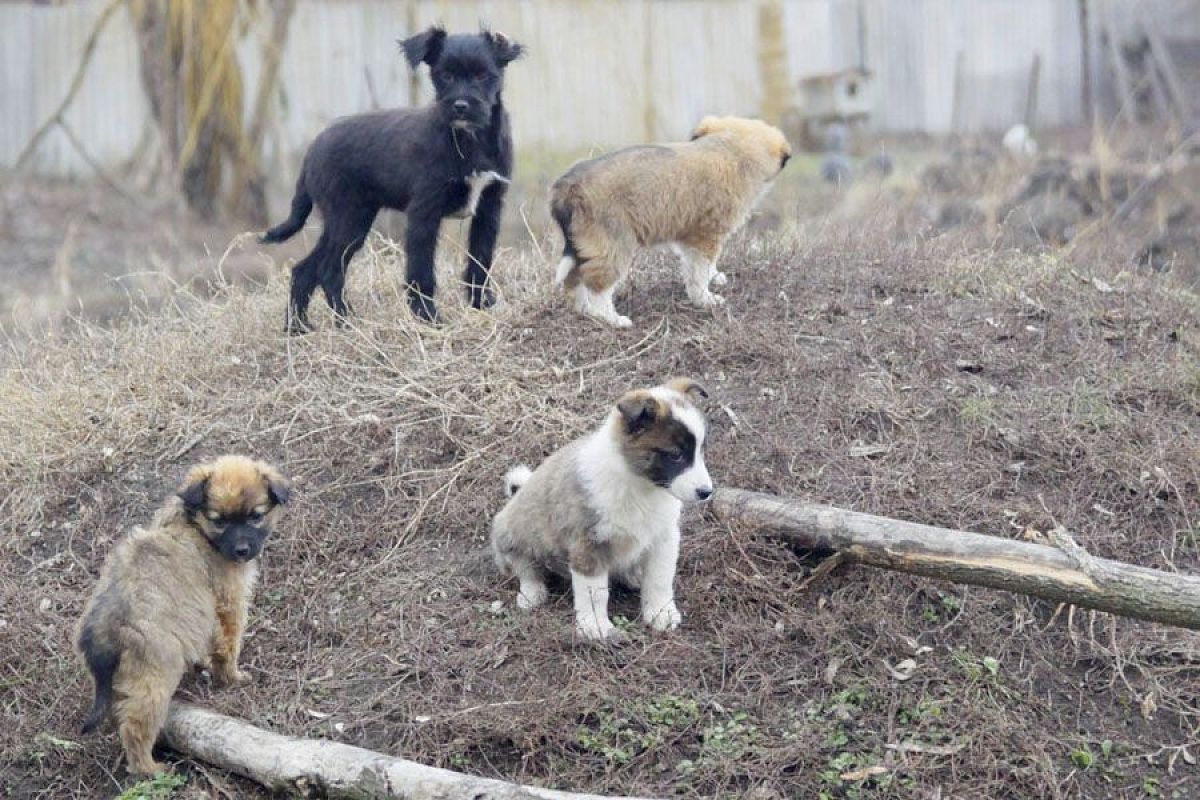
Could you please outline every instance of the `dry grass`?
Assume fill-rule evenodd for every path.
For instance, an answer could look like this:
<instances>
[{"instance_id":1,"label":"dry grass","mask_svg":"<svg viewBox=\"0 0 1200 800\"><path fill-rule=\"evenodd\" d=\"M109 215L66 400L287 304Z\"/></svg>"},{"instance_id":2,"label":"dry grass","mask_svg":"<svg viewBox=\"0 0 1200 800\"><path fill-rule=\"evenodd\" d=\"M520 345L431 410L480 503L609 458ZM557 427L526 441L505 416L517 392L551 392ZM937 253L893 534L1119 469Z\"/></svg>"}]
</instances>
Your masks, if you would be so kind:
<instances>
[{"instance_id":1,"label":"dry grass","mask_svg":"<svg viewBox=\"0 0 1200 800\"><path fill-rule=\"evenodd\" d=\"M279 461L297 481L296 503L269 549L244 656L254 687L214 691L202 677L184 682L187 697L283 733L327 737L471 772L569 788L661 795L883 797L1194 797L1200 786L1193 760L1200 755L1200 640L1195 634L1051 606L1027 598L852 567L806 582L813 559L751 533L688 514L678 582L685 627L662 637L634 628L634 644L615 652L575 642L565 595L530 618L518 613L485 554L487 523L501 503L500 475L515 461L534 462L595 423L621 391L679 373L698 376L714 394L708 462L716 481L1007 537L1063 523L1094 553L1160 568L1200 572L1197 511L1200 369L1195 298L1157 279L1125 273L1104 247L1062 258L967 248L956 240L901 237L884 224L821 227L792 238L745 238L726 255L729 307L716 316L689 308L665 258L648 258L619 307L636 321L632 331L614 332L573 316L545 286L551 258L520 250L500 254L504 308L475 314L447 301L444 328L417 326L403 309L396 246L376 238L353 271L354 326L282 338L283 281L191 299L109 330L90 326L10 355L0 393L0 524L9 534L0 553L0 783L18 797L110 796L122 788L115 737L76 738L90 685L70 652L70 631L103 556L122 531L146 518L191 461L232 449ZM184 760L188 795L245 796L250 785ZM634 618L637 600L619 597L614 612ZM908 658L916 667L905 681L889 671Z\"/></svg>"}]
</instances>

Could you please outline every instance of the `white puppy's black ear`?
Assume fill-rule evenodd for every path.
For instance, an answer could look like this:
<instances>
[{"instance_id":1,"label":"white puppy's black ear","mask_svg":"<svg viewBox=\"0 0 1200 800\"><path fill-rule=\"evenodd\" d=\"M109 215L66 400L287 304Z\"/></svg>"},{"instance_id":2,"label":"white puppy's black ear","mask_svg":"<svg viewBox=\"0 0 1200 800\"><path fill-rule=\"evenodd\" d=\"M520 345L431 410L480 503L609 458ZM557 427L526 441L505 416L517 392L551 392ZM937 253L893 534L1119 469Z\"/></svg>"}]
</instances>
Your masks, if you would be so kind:
<instances>
[{"instance_id":1,"label":"white puppy's black ear","mask_svg":"<svg viewBox=\"0 0 1200 800\"><path fill-rule=\"evenodd\" d=\"M519 58L526 52L525 46L512 40L504 33L484 30L483 34L488 40L497 61L502 67Z\"/></svg>"},{"instance_id":2,"label":"white puppy's black ear","mask_svg":"<svg viewBox=\"0 0 1200 800\"><path fill-rule=\"evenodd\" d=\"M425 31L398 42L410 66L415 69L422 62L431 65L435 63L440 55L447 33L441 26L432 26Z\"/></svg>"},{"instance_id":3,"label":"white puppy's black ear","mask_svg":"<svg viewBox=\"0 0 1200 800\"><path fill-rule=\"evenodd\" d=\"M631 434L637 434L643 431L654 423L661 413L660 401L645 390L636 390L626 394L617 402L617 408L622 417L627 432Z\"/></svg>"}]
</instances>

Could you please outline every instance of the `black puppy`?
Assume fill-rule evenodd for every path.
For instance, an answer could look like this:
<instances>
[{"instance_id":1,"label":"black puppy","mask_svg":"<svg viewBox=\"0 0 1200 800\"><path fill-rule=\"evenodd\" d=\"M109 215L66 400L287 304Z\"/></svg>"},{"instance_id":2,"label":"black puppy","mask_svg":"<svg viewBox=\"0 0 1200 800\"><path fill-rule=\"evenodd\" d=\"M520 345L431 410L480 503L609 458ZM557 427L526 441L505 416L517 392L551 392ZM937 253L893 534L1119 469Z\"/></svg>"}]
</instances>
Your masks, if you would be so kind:
<instances>
[{"instance_id":1,"label":"black puppy","mask_svg":"<svg viewBox=\"0 0 1200 800\"><path fill-rule=\"evenodd\" d=\"M283 242L300 230L315 204L324 218L324 229L314 249L293 267L287 328L292 334L308 331L307 306L318 285L340 321L349 311L343 293L347 265L362 245L381 207L406 211L407 291L412 312L429 321L436 321L434 263L439 228L442 217L471 217L465 279L471 306L482 309L494 302L489 277L505 193L512 170L512 143L509 120L501 99L504 67L522 54L524 47L499 33L449 35L438 26L399 42L413 70L422 62L429 65L437 100L430 107L359 114L335 122L317 137L305 156L288 219L262 236L263 243Z\"/></svg>"}]
</instances>

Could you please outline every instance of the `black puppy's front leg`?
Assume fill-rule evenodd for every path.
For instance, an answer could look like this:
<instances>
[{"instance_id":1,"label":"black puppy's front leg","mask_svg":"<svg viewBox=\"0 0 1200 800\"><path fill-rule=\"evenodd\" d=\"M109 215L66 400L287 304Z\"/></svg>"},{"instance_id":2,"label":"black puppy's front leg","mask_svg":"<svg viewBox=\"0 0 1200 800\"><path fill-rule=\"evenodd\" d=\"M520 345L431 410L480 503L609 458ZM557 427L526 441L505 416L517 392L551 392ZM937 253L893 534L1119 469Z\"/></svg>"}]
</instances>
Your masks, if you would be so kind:
<instances>
[{"instance_id":1,"label":"black puppy's front leg","mask_svg":"<svg viewBox=\"0 0 1200 800\"><path fill-rule=\"evenodd\" d=\"M468 255L464 276L469 301L472 307L478 309L489 308L494 302L494 293L490 285L490 276L495 246L499 232L506 186L501 183L493 183L482 192L470 227L468 245Z\"/></svg>"},{"instance_id":2,"label":"black puppy's front leg","mask_svg":"<svg viewBox=\"0 0 1200 800\"><path fill-rule=\"evenodd\" d=\"M428 322L437 322L437 311L434 297L436 290L435 261L437 241L441 218L440 213L429 206L410 208L408 215L405 246L407 291L410 308L415 315Z\"/></svg>"}]
</instances>

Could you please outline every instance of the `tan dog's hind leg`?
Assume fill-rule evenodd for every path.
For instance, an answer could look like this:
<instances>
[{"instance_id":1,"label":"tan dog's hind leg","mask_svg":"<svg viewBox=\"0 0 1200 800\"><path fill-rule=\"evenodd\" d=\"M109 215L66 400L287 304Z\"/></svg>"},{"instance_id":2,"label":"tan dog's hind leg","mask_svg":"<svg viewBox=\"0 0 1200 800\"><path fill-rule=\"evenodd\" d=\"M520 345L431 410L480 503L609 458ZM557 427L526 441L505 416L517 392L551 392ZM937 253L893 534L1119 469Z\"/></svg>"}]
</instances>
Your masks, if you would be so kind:
<instances>
[{"instance_id":1,"label":"tan dog's hind leg","mask_svg":"<svg viewBox=\"0 0 1200 800\"><path fill-rule=\"evenodd\" d=\"M166 770L166 765L153 759L152 750L166 718L169 702L183 670L176 671L159 667L140 667L136 668L136 676L130 684L119 688L122 698L114 705L119 735L127 760L127 768L132 774L153 775Z\"/></svg>"},{"instance_id":2,"label":"tan dog's hind leg","mask_svg":"<svg viewBox=\"0 0 1200 800\"><path fill-rule=\"evenodd\" d=\"M631 318L617 314L613 301L615 286L622 276L620 271L609 260L596 258L588 261L579 268L583 280L575 289L576 310L619 328L627 328L632 326Z\"/></svg>"}]
</instances>

